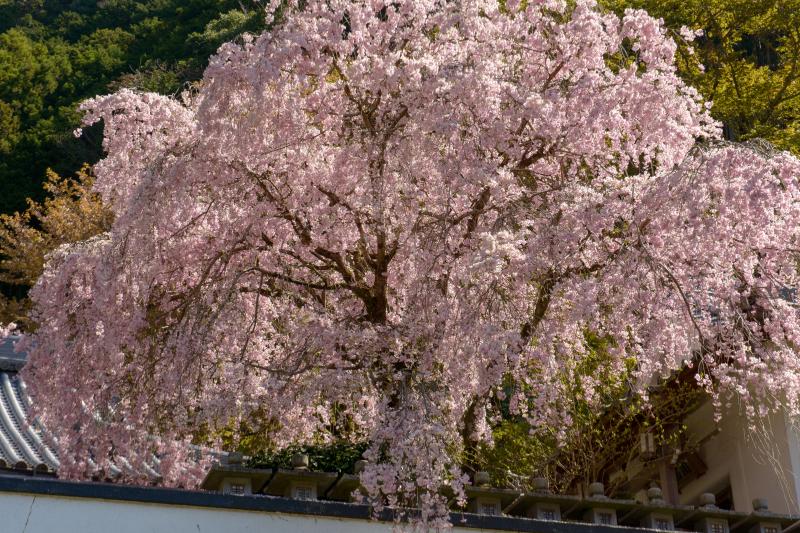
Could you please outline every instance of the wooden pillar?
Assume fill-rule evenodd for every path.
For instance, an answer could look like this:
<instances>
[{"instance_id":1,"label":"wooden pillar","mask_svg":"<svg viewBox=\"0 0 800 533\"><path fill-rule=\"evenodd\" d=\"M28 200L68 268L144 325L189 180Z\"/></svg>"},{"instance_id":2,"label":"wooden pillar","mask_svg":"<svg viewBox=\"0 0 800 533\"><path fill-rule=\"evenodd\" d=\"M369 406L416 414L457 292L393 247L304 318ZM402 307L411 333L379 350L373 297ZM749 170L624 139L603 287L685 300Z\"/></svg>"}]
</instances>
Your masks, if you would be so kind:
<instances>
[{"instance_id":1,"label":"wooden pillar","mask_svg":"<svg viewBox=\"0 0 800 533\"><path fill-rule=\"evenodd\" d=\"M668 458L660 461L659 464L659 470L660 484L664 500L669 504L675 505L679 504L679 492L677 476L675 467Z\"/></svg>"}]
</instances>

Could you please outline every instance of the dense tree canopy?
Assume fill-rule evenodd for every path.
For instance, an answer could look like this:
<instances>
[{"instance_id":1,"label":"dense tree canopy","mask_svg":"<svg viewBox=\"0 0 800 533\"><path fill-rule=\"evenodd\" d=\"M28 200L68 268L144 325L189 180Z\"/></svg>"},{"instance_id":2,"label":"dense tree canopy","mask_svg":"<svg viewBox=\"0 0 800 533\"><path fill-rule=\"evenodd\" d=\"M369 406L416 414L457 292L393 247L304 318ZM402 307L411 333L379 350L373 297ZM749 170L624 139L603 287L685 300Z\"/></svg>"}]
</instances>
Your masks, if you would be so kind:
<instances>
[{"instance_id":1,"label":"dense tree canopy","mask_svg":"<svg viewBox=\"0 0 800 533\"><path fill-rule=\"evenodd\" d=\"M42 202L28 200L28 207L24 212L11 215L0 214L0 282L7 286L24 289L35 284L43 270L46 256L60 245L81 241L108 230L113 216L109 209L102 204L98 195L91 191L93 180L88 168L83 168L74 179L65 179L50 171L44 186L49 196ZM14 323L23 330L31 330L36 326L31 323L28 314L30 303L27 298L17 298L0 295L0 323Z\"/></svg>"},{"instance_id":2,"label":"dense tree canopy","mask_svg":"<svg viewBox=\"0 0 800 533\"><path fill-rule=\"evenodd\" d=\"M100 155L100 132L77 139L71 134L81 120L76 106L85 98L108 92L109 88L125 86L169 94L181 90L185 83L199 78L208 58L221 43L232 39L244 31L256 31L264 26L263 10L257 1L175 0L113 0L101 2L84 0L66 2L46 0L0 0L0 214L24 209L26 197L41 200L44 193L42 186L48 167L63 175L72 175L86 162L94 163Z\"/></svg>"},{"instance_id":3,"label":"dense tree canopy","mask_svg":"<svg viewBox=\"0 0 800 533\"><path fill-rule=\"evenodd\" d=\"M326 434L332 411L349 422L369 444L362 481L376 504L420 505L425 519L443 518L445 501L437 492L446 484L460 494L459 452L489 437L495 397L533 426L567 427L564 374L597 353L587 343L587 331L603 339L606 365L618 375L630 375L629 389L645 395L650 384L687 364L699 365L698 380L721 403L737 398L753 413L780 407L798 414L800 316L785 298L796 285L800 160L759 143L725 144L700 95L680 79L673 62L677 46L663 26L642 11L627 11L622 18L601 12L590 2L405 2L323 0L293 3L274 30L224 47L212 60L197 91L178 99L126 90L84 103L87 126L103 120L107 156L96 165L96 190L117 215L109 233L57 250L33 292L38 322L27 372L44 421L58 421L64 475L85 476L122 453L133 465L159 450L164 477L175 484L192 481L182 442L215 435L255 414L270 422L276 443L295 443ZM588 373L580 378L589 406L603 376Z\"/></svg>"}]
</instances>

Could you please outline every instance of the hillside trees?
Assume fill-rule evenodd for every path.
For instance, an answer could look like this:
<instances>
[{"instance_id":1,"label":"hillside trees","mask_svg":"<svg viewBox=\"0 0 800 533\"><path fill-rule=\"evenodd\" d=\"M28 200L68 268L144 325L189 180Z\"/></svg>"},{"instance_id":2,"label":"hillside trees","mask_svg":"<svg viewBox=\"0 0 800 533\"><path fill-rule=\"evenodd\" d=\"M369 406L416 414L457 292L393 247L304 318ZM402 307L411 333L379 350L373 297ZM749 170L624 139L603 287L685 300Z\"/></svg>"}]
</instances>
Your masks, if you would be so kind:
<instances>
[{"instance_id":1,"label":"hillside trees","mask_svg":"<svg viewBox=\"0 0 800 533\"><path fill-rule=\"evenodd\" d=\"M704 34L688 44L678 37L679 49L677 63L680 75L714 104L712 114L724 124L726 137L736 140L763 138L781 148L800 155L800 3L796 0L665 0L602 0L602 4L619 12L629 8L646 9L651 15L662 18L677 38L683 26Z\"/></svg>"},{"instance_id":2,"label":"hillside trees","mask_svg":"<svg viewBox=\"0 0 800 533\"><path fill-rule=\"evenodd\" d=\"M167 482L191 483L184 441L218 433L257 412L272 423L277 444L297 443L324 434L334 405L369 444L362 481L376 504L422 506L424 520L444 520L443 484L458 492L464 480L456 457L490 435L498 401L533 426L568 427L565 374L597 354L587 343L587 331L604 339L606 365L616 375L630 375L629 390L644 395L651 383L686 365L699 365L698 381L721 404L736 398L753 415L779 407L798 413L798 312L783 297L797 284L798 159L760 144L734 145L719 141L719 130L696 91L679 79L674 66L675 43L656 20L637 10L620 17L599 12L592 2L469 3L329 1L289 2L284 22L256 38L224 46L211 61L197 92L180 100L127 90L84 103L87 127L103 119L106 157L97 164L95 188L117 216L109 232L56 251L32 293L39 330L30 338L31 356L26 370L44 422L58 421L64 475L90 476L89 451L100 469L120 453L135 465L158 450ZM601 373L580 376L587 406L597 405Z\"/></svg>"},{"instance_id":3,"label":"hillside trees","mask_svg":"<svg viewBox=\"0 0 800 533\"><path fill-rule=\"evenodd\" d=\"M15 323L18 328L29 331L35 328L29 317L30 300L25 296L28 287L33 286L42 273L47 255L61 245L85 240L109 229L113 216L109 209L101 203L99 196L91 191L93 180L89 168L85 167L78 172L74 179L62 178L50 170L44 186L48 196L42 203L29 200L27 210L13 215L0 215L0 282L20 296L0 296L0 323Z\"/></svg>"},{"instance_id":4,"label":"hillside trees","mask_svg":"<svg viewBox=\"0 0 800 533\"><path fill-rule=\"evenodd\" d=\"M58 115L52 115L50 99L74 73L66 45L58 41L38 42L15 28L0 35L0 126L3 134L0 146L0 173L12 173L21 156L20 149L25 146L32 150L44 136L57 135L57 131L64 126ZM12 206L18 206L26 196L38 196L36 186L26 179L0 179L0 197L4 203L14 201L3 206L5 210ZM36 134L32 135L32 124L36 124Z\"/></svg>"},{"instance_id":5,"label":"hillside trees","mask_svg":"<svg viewBox=\"0 0 800 533\"><path fill-rule=\"evenodd\" d=\"M222 42L232 40L245 31L257 31L264 26L264 12L258 2L212 2L201 0L189 2L47 2L15 0L0 3L0 92L0 213L10 214L2 220L3 239L0 248L0 321L12 320L25 329L34 325L26 315L29 304L26 294L40 273L44 254L71 236L85 238L99 231L96 213L81 211L87 218L72 217L79 202L95 206L96 196L87 196L90 181L82 167L97 160L101 153L102 130L94 128L77 139L73 134L81 119L76 106L85 98L125 87L170 94L177 92L199 78L208 58ZM37 211L44 209L52 219L60 208L68 209L71 229L42 226ZM53 180L53 176L79 174L68 192ZM23 274L18 270L20 257L31 252L27 265ZM68 195L73 203L63 201Z\"/></svg>"},{"instance_id":6,"label":"hillside trees","mask_svg":"<svg viewBox=\"0 0 800 533\"><path fill-rule=\"evenodd\" d=\"M90 1L66 2L12 0L0 3L0 214L23 210L27 197L41 202L45 191L41 187L49 167L61 175L72 175L86 163L95 163L101 154L101 132L97 130L77 139L71 134L81 121L77 108L80 101L115 88L130 87L170 94L178 92L189 82L199 80L208 58L222 42L233 39L245 31L259 31L265 22L263 9L257 0L219 2L210 0L140 1L115 0L102 2Z\"/></svg>"}]
</instances>

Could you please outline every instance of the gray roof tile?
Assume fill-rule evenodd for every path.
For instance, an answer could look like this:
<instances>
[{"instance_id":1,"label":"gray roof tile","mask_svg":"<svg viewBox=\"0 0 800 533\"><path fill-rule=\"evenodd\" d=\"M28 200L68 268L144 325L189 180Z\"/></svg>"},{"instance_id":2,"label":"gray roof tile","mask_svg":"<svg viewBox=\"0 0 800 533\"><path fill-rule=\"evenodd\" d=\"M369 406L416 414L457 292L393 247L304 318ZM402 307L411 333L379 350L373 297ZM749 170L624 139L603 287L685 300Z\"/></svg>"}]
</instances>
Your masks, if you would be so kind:
<instances>
[{"instance_id":1,"label":"gray roof tile","mask_svg":"<svg viewBox=\"0 0 800 533\"><path fill-rule=\"evenodd\" d=\"M0 468L10 468L52 472L58 469L59 463L55 451L47 442L47 438L41 427L30 419L28 408L30 401L25 390L25 384L17 371L23 367L27 357L24 352L16 352L13 346L19 337L8 337L0 341Z\"/></svg>"},{"instance_id":2,"label":"gray roof tile","mask_svg":"<svg viewBox=\"0 0 800 533\"><path fill-rule=\"evenodd\" d=\"M0 340L0 370L13 371L19 370L24 365L28 355L24 352L19 352L15 351L15 343L19 340L19 336L10 336Z\"/></svg>"}]
</instances>

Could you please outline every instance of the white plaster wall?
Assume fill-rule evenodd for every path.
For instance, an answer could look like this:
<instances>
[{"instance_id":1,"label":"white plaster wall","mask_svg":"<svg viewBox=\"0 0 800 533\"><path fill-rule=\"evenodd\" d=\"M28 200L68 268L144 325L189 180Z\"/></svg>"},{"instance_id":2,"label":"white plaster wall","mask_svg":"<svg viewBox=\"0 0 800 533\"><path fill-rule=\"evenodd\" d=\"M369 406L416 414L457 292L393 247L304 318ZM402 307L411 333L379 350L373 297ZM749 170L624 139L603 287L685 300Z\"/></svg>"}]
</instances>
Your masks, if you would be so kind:
<instances>
[{"instance_id":1,"label":"white plaster wall","mask_svg":"<svg viewBox=\"0 0 800 533\"><path fill-rule=\"evenodd\" d=\"M123 502L84 498L70 498L36 495L0 493L0 533L302 533L306 532L345 533L387 533L393 529L390 524L364 520L354 520L275 513ZM461 533L488 531L455 527L452 531Z\"/></svg>"},{"instance_id":2,"label":"white plaster wall","mask_svg":"<svg viewBox=\"0 0 800 533\"><path fill-rule=\"evenodd\" d=\"M789 474L793 482L794 488L793 494L795 504L794 511L800 515L800 419L794 419L787 419L786 430L786 434L788 445L791 471Z\"/></svg>"},{"instance_id":3,"label":"white plaster wall","mask_svg":"<svg viewBox=\"0 0 800 533\"><path fill-rule=\"evenodd\" d=\"M709 403L699 409L687 419L688 433L696 439L702 438L718 428L719 432L705 443L700 450L700 455L708 468L707 474L688 484L681 492L680 499L682 504L696 504L702 492L716 492L730 481L735 510L745 512L752 512L752 499L757 498L767 498L772 512L798 514L798 482L800 478L800 442L797 434L782 415L773 415L759 421L759 432L751 432L745 419L741 414L734 411L726 413L718 425L713 418L713 409Z\"/></svg>"}]
</instances>

